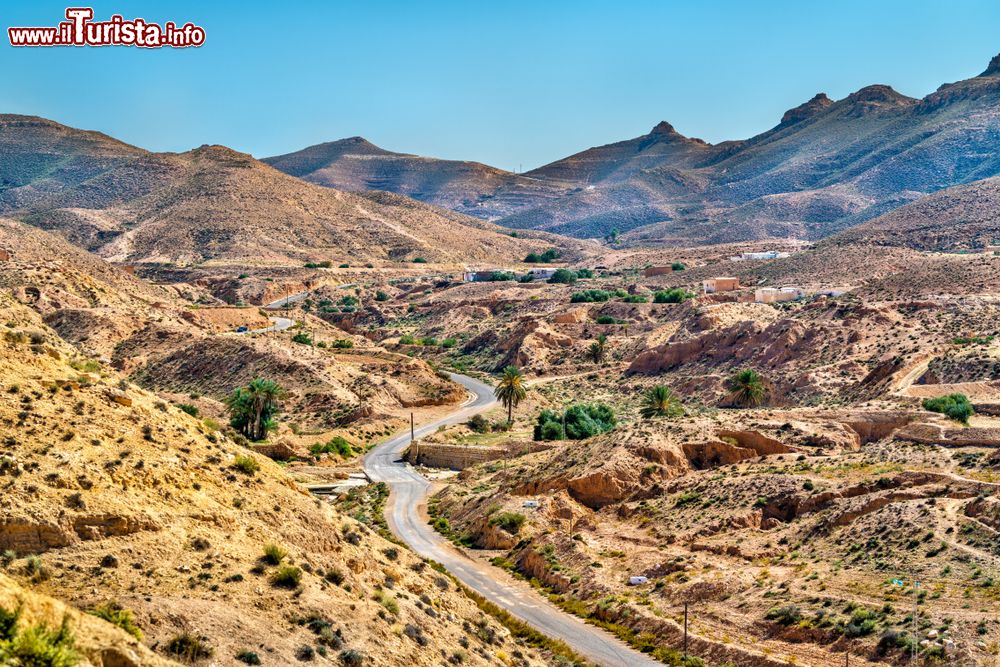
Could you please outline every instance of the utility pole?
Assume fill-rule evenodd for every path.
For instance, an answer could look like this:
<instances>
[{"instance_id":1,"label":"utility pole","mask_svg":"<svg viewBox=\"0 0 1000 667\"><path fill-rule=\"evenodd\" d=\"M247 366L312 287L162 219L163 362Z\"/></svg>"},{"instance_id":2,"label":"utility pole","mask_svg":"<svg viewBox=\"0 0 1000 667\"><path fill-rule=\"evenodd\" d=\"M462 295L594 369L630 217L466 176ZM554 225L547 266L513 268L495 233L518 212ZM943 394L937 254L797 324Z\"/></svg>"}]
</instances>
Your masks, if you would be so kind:
<instances>
[{"instance_id":1,"label":"utility pole","mask_svg":"<svg viewBox=\"0 0 1000 667\"><path fill-rule=\"evenodd\" d=\"M688 658L688 602L684 602L684 637L683 656L685 660Z\"/></svg>"},{"instance_id":2,"label":"utility pole","mask_svg":"<svg viewBox=\"0 0 1000 667\"><path fill-rule=\"evenodd\" d=\"M918 633L917 626L917 613L918 597L917 590L919 587L919 583L913 576L913 591L914 599L912 621L913 642L912 645L912 658L911 662L915 665L917 661Z\"/></svg>"},{"instance_id":3,"label":"utility pole","mask_svg":"<svg viewBox=\"0 0 1000 667\"><path fill-rule=\"evenodd\" d=\"M410 415L411 437L410 444L412 445L414 443L415 437L414 416L414 413L412 411Z\"/></svg>"}]
</instances>

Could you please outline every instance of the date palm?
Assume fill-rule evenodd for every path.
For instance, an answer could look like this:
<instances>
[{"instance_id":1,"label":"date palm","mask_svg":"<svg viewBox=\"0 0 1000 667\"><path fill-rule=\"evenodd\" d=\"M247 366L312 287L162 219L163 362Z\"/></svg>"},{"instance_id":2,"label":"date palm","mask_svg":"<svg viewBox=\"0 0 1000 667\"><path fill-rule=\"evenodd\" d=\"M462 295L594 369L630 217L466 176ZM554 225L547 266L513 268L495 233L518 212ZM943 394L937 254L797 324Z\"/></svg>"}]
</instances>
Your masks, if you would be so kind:
<instances>
[{"instance_id":1,"label":"date palm","mask_svg":"<svg viewBox=\"0 0 1000 667\"><path fill-rule=\"evenodd\" d=\"M524 377L520 370L511 364L504 368L499 382L494 393L496 397L508 411L508 424L512 424L512 411L526 396L527 392Z\"/></svg>"},{"instance_id":2,"label":"date palm","mask_svg":"<svg viewBox=\"0 0 1000 667\"><path fill-rule=\"evenodd\" d=\"M644 395L640 413L643 417L649 419L659 417L666 417L670 418L682 416L684 412L684 408L678 397L665 385L656 385Z\"/></svg>"},{"instance_id":3,"label":"date palm","mask_svg":"<svg viewBox=\"0 0 1000 667\"><path fill-rule=\"evenodd\" d=\"M744 407L757 407L763 403L767 395L767 391L762 376L753 369L744 369L731 376L727 382L727 388L730 392L729 399L733 404Z\"/></svg>"},{"instance_id":4,"label":"date palm","mask_svg":"<svg viewBox=\"0 0 1000 667\"><path fill-rule=\"evenodd\" d=\"M589 352L594 362L599 363L603 360L606 346L607 338L604 334L600 334L595 342L590 345Z\"/></svg>"},{"instance_id":5,"label":"date palm","mask_svg":"<svg viewBox=\"0 0 1000 667\"><path fill-rule=\"evenodd\" d=\"M226 399L225 403L231 415L230 424L254 442L264 439L269 431L275 427L274 416L277 412L279 401L286 397L286 392L276 381L256 377L247 386L238 388Z\"/></svg>"}]
</instances>

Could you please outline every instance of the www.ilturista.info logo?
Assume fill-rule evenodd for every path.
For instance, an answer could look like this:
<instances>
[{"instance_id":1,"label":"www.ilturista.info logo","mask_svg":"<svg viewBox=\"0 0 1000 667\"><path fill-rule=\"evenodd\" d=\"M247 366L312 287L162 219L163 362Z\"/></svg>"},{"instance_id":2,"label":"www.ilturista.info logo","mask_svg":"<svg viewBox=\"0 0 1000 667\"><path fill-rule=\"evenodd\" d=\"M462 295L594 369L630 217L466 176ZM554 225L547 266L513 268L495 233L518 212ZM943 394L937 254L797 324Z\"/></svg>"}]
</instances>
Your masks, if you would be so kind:
<instances>
[{"instance_id":1,"label":"www.ilturista.info logo","mask_svg":"<svg viewBox=\"0 0 1000 667\"><path fill-rule=\"evenodd\" d=\"M148 22L141 18L126 20L120 15L114 15L107 21L93 22L94 10L88 7L72 7L65 10L66 21L61 21L56 27L8 27L8 34L11 45L17 47L64 46L134 46L146 48L172 47L179 48L200 46L205 42L206 34L204 29L189 22L179 27L173 22L166 22L163 26Z\"/></svg>"}]
</instances>

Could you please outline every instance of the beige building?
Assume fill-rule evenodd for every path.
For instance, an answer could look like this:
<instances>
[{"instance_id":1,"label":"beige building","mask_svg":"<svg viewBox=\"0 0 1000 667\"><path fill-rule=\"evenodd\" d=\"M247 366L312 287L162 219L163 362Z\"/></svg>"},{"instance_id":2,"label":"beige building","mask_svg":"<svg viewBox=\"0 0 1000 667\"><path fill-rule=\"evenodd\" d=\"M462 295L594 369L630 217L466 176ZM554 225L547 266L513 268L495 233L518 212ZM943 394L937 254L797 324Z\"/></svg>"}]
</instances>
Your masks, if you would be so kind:
<instances>
[{"instance_id":1,"label":"beige building","mask_svg":"<svg viewBox=\"0 0 1000 667\"><path fill-rule=\"evenodd\" d=\"M805 290L799 287L788 286L777 288L766 287L762 288L755 289L755 301L759 303L770 303L792 301L800 299L807 295Z\"/></svg>"},{"instance_id":2,"label":"beige building","mask_svg":"<svg viewBox=\"0 0 1000 667\"><path fill-rule=\"evenodd\" d=\"M707 294L718 292L738 290L741 286L737 277L716 277L703 281L703 292Z\"/></svg>"}]
</instances>

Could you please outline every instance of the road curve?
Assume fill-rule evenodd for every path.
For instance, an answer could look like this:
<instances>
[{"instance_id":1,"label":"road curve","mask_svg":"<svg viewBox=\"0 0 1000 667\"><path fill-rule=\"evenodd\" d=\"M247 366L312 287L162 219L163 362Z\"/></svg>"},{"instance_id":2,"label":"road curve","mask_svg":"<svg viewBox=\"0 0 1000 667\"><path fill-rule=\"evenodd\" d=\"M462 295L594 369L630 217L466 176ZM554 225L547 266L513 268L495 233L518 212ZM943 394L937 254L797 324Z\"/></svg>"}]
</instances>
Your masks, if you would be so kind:
<instances>
[{"instance_id":1,"label":"road curve","mask_svg":"<svg viewBox=\"0 0 1000 667\"><path fill-rule=\"evenodd\" d=\"M400 459L401 452L406 448L411 434L404 432L373 448L365 457L364 468L371 480L387 482L391 490L386 510L386 517L391 530L417 553L440 563L463 583L489 600L549 636L563 641L588 660L604 667L662 667L662 663L632 649L608 633L558 609L530 588L496 579L495 569L462 554L422 519L418 508L426 499L431 486L429 481ZM451 378L470 391L472 398L447 417L420 426L414 431L417 438L430 433L443 425L460 422L495 405L492 388L484 383L462 375L451 374Z\"/></svg>"}]
</instances>

